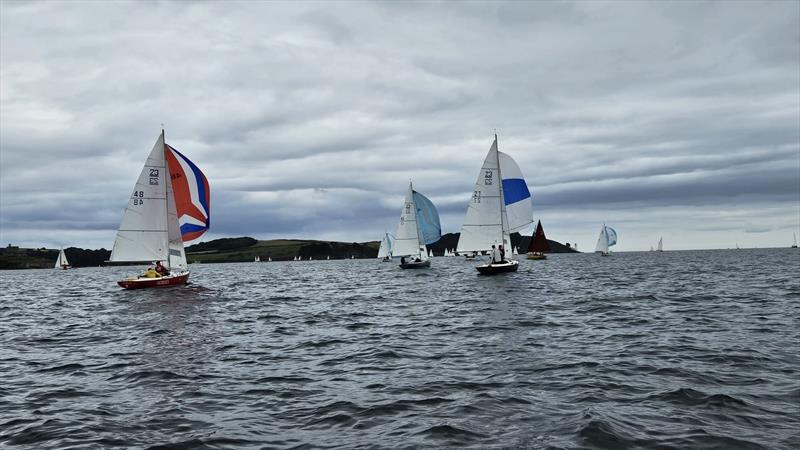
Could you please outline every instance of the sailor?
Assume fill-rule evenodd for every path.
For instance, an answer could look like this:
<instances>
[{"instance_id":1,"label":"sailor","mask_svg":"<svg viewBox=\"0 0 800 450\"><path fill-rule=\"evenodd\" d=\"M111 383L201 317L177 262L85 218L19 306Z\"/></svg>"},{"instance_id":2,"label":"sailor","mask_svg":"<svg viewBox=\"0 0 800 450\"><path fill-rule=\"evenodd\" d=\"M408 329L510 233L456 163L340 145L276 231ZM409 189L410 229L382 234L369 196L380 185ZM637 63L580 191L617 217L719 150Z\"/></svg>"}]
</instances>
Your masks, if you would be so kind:
<instances>
[{"instance_id":1,"label":"sailor","mask_svg":"<svg viewBox=\"0 0 800 450\"><path fill-rule=\"evenodd\" d=\"M500 261L500 262L504 262L505 260L505 251L503 245L501 245L503 244L499 245Z\"/></svg>"},{"instance_id":2,"label":"sailor","mask_svg":"<svg viewBox=\"0 0 800 450\"><path fill-rule=\"evenodd\" d=\"M161 260L156 262L155 270L158 274L160 276L165 276L169 275L169 271L166 267L161 264Z\"/></svg>"},{"instance_id":3,"label":"sailor","mask_svg":"<svg viewBox=\"0 0 800 450\"><path fill-rule=\"evenodd\" d=\"M492 259L491 263L498 263L502 261L500 252L496 247L495 245L492 245L491 255Z\"/></svg>"},{"instance_id":4,"label":"sailor","mask_svg":"<svg viewBox=\"0 0 800 450\"><path fill-rule=\"evenodd\" d=\"M401 264L405 264L406 263L404 255L402 258L401 256Z\"/></svg>"},{"instance_id":5,"label":"sailor","mask_svg":"<svg viewBox=\"0 0 800 450\"><path fill-rule=\"evenodd\" d=\"M144 277L147 278L154 278L159 277L159 275L156 271L153 266L149 266L145 272L144 273Z\"/></svg>"}]
</instances>

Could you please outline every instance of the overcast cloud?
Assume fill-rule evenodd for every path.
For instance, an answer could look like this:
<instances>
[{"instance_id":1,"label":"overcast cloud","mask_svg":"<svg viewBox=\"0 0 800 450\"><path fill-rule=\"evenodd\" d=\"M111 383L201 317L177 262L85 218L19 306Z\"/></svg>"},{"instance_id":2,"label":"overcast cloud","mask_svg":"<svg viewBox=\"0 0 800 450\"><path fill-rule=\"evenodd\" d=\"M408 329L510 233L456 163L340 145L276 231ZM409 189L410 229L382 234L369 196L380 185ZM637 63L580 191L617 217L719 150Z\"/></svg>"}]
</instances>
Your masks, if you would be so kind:
<instances>
[{"instance_id":1,"label":"overcast cloud","mask_svg":"<svg viewBox=\"0 0 800 450\"><path fill-rule=\"evenodd\" d=\"M292 2L1 2L0 13L0 242L28 246L110 247L133 184L164 122L167 141L204 169L212 184L212 230L205 239L230 236L316 238L349 241L378 240L383 230L394 230L408 179L439 206L444 232L458 232L481 163L497 129L500 149L518 160L534 196L534 211L551 239L579 243L581 250L591 250L604 220L619 232L619 250L647 249L663 235L667 249L788 245L800 225L800 3L793 1L759 2Z\"/></svg>"}]
</instances>

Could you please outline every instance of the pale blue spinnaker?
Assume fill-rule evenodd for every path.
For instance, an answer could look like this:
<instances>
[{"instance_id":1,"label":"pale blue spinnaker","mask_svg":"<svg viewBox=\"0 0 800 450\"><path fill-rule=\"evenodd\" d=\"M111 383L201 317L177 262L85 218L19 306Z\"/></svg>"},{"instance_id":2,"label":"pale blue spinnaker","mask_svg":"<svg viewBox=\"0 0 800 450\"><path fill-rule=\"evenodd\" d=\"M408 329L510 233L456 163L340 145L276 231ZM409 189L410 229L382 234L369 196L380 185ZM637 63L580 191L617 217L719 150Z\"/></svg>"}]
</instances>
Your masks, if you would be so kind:
<instances>
[{"instance_id":1,"label":"pale blue spinnaker","mask_svg":"<svg viewBox=\"0 0 800 450\"><path fill-rule=\"evenodd\" d=\"M612 246L616 244L617 242L617 234L615 230L613 228L606 226L605 229L607 238L608 246Z\"/></svg>"}]
</instances>

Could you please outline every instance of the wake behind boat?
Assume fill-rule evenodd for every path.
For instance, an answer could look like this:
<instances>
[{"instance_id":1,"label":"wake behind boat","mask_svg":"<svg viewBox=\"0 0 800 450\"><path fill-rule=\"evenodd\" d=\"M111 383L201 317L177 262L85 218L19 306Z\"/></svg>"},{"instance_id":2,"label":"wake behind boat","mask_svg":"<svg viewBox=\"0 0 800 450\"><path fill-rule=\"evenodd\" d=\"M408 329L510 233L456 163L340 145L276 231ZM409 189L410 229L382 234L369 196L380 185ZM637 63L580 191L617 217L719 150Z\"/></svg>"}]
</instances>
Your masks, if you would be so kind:
<instances>
[{"instance_id":1,"label":"wake behind boat","mask_svg":"<svg viewBox=\"0 0 800 450\"><path fill-rule=\"evenodd\" d=\"M197 166L175 149L165 143L163 129L140 174L125 212L111 253L110 262L145 263L153 261L155 266L148 268L144 275L131 277L118 281L119 286L128 289L135 289L181 285L186 283L190 274L188 269L183 241L191 241L199 238L208 230L210 223L210 193L207 179Z\"/></svg>"},{"instance_id":2,"label":"wake behind boat","mask_svg":"<svg viewBox=\"0 0 800 450\"><path fill-rule=\"evenodd\" d=\"M532 224L532 210L531 195L519 166L509 155L498 151L497 134L485 159L476 182L461 231L456 251L460 254L474 254L489 251L493 259L489 263L476 267L479 273L487 275L517 271L519 262L513 259L510 233L520 230Z\"/></svg>"}]
</instances>

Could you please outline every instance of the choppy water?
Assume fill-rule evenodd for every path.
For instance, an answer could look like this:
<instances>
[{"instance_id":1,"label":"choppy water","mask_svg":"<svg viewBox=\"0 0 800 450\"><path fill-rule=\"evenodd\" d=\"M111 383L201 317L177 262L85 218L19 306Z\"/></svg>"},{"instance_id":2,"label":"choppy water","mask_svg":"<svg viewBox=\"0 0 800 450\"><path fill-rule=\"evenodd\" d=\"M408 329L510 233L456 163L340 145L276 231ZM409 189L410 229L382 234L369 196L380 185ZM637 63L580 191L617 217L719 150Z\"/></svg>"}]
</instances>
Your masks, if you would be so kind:
<instances>
[{"instance_id":1,"label":"choppy water","mask_svg":"<svg viewBox=\"0 0 800 450\"><path fill-rule=\"evenodd\" d=\"M554 255L544 262L522 260L520 273L486 278L461 258L436 258L431 270L405 271L373 260L194 265L190 287L124 292L113 282L132 268L18 271L0 271L0 446L36 448L273 448L488 447L577 448L800 448L800 251L781 249L617 254L607 259L592 254Z\"/></svg>"}]
</instances>

